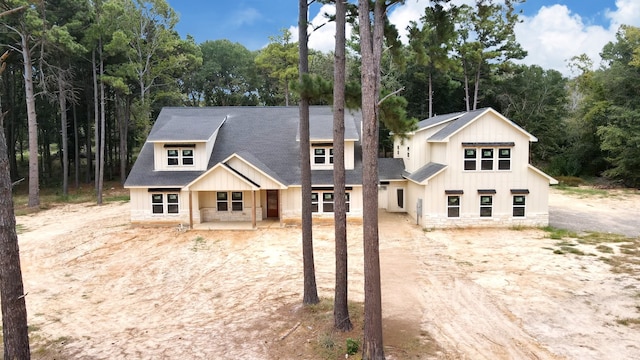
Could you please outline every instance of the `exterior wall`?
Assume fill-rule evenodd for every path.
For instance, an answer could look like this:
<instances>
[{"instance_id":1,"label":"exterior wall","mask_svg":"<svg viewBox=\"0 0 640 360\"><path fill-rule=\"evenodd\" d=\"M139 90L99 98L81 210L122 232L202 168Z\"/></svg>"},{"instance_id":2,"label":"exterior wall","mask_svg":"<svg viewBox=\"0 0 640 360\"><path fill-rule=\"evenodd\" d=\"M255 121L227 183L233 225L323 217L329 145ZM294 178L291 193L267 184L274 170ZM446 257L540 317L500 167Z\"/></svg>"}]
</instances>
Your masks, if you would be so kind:
<instances>
[{"instance_id":1,"label":"exterior wall","mask_svg":"<svg viewBox=\"0 0 640 360\"><path fill-rule=\"evenodd\" d=\"M450 138L448 142L430 143L432 159L428 160L448 165L444 171L421 185L409 181L407 185L407 213L416 220L416 206L418 199L422 199L422 215L418 222L425 228L514 226L518 225L531 226L541 226L548 225L548 201L549 183L548 179L531 169L528 164L529 152L529 136L490 112L475 121ZM511 163L510 170L499 170L485 171L464 171L464 142L471 143L498 143L513 142L511 149ZM446 190L461 190L460 201L460 217L450 219L447 215L447 197ZM512 189L529 190L525 197L525 217L513 217L513 198ZM493 200L491 217L480 217L480 195L477 190L495 190L495 194L490 194Z\"/></svg>"},{"instance_id":2,"label":"exterior wall","mask_svg":"<svg viewBox=\"0 0 640 360\"><path fill-rule=\"evenodd\" d=\"M252 186L245 180L234 174L229 170L223 167L218 167L213 170L204 177L199 180L189 187L193 191L212 191L220 189L222 191L242 191L251 190Z\"/></svg>"},{"instance_id":3,"label":"exterior wall","mask_svg":"<svg viewBox=\"0 0 640 360\"><path fill-rule=\"evenodd\" d=\"M131 223L154 224L189 224L189 193L186 191L182 191L178 192L179 196L179 214L152 214L151 195L147 188L130 188ZM172 191L169 193L177 193Z\"/></svg>"},{"instance_id":4,"label":"exterior wall","mask_svg":"<svg viewBox=\"0 0 640 360\"><path fill-rule=\"evenodd\" d=\"M218 211L217 206L217 191L204 191L202 192L195 192L193 196L198 198L198 211L200 215L201 222L220 221L252 221L252 191L243 191L243 211L232 211L229 204L229 210L222 211ZM263 217L263 212L260 191L255 191L256 211L256 221L262 221ZM223 190L219 190L225 192L230 192ZM194 205L194 211L196 209Z\"/></svg>"},{"instance_id":5,"label":"exterior wall","mask_svg":"<svg viewBox=\"0 0 640 360\"><path fill-rule=\"evenodd\" d=\"M355 141L345 141L344 150L344 156L345 170L353 170L355 167ZM314 158L314 147L312 141L312 145L310 149L311 167L312 170L333 170L333 164L328 163L326 164L315 164L313 160ZM331 146L327 146L328 149Z\"/></svg>"},{"instance_id":6,"label":"exterior wall","mask_svg":"<svg viewBox=\"0 0 640 360\"><path fill-rule=\"evenodd\" d=\"M387 210L389 212L407 212L407 198L406 181L390 181L389 184L384 185L380 185L378 189L378 198L379 208ZM401 200L402 207L399 206L398 197L398 189L402 189L403 197Z\"/></svg>"},{"instance_id":7,"label":"exterior wall","mask_svg":"<svg viewBox=\"0 0 640 360\"><path fill-rule=\"evenodd\" d=\"M290 187L287 189L281 191L280 208L281 220L284 222L293 223L300 222L302 212L301 211L302 204L301 195L301 187ZM350 194L350 210L347 214L347 219L361 219L363 207L362 202L362 190L361 186L354 186L351 190L347 190ZM333 213L313 213L313 219L329 219L333 220Z\"/></svg>"},{"instance_id":8,"label":"exterior wall","mask_svg":"<svg viewBox=\"0 0 640 360\"><path fill-rule=\"evenodd\" d=\"M447 125L443 124L409 134L409 138L403 139L398 137L394 137L394 158L403 158L407 171L413 172L428 163L432 161L431 146L428 146L427 139Z\"/></svg>"},{"instance_id":9,"label":"exterior wall","mask_svg":"<svg viewBox=\"0 0 640 360\"><path fill-rule=\"evenodd\" d=\"M231 158L228 162L229 166L230 166L254 182L260 185L260 188L265 189L279 189L283 186L276 182L255 168L244 161L238 158Z\"/></svg>"},{"instance_id":10,"label":"exterior wall","mask_svg":"<svg viewBox=\"0 0 640 360\"><path fill-rule=\"evenodd\" d=\"M157 171L164 171L168 170L173 171L201 171L206 170L210 149L208 154L207 151L207 143L199 142L194 144L197 146L194 149L194 166L188 166L181 165L175 166L167 166L167 148L164 147L165 143L154 143L154 169Z\"/></svg>"}]
</instances>

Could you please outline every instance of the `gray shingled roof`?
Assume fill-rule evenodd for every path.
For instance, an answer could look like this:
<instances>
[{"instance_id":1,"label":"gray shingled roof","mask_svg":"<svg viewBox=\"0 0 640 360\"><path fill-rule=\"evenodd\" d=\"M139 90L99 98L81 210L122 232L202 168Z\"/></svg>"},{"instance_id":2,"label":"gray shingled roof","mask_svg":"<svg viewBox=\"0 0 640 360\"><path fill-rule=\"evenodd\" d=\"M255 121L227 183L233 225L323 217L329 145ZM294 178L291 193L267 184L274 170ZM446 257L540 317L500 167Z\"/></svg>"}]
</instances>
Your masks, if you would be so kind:
<instances>
[{"instance_id":1,"label":"gray shingled roof","mask_svg":"<svg viewBox=\"0 0 640 360\"><path fill-rule=\"evenodd\" d=\"M172 118L159 118L151 132L156 140L165 130L176 126L167 124L171 120L180 120L180 128L187 132L198 133L206 130L198 131L199 125L210 130L226 116L226 120L220 129L207 168L209 169L235 153L286 186L300 184L299 142L297 140L299 120L299 107L211 107L198 109L188 108L169 108ZM153 144L145 143L125 185L130 187L143 186L153 187L168 186L184 186L202 175L205 171L153 171ZM327 106L311 106L310 111L310 128L327 129L331 132L333 119L331 108ZM362 168L360 144L356 141L355 169L346 171L346 182L350 185L361 184ZM332 171L312 171L312 184L333 184ZM359 120L359 116L346 116L345 133L352 137L355 130L355 138L359 138L355 122ZM157 130L156 126L160 127L163 131Z\"/></svg>"},{"instance_id":2,"label":"gray shingled roof","mask_svg":"<svg viewBox=\"0 0 640 360\"><path fill-rule=\"evenodd\" d=\"M483 108L481 109L475 110L465 113L450 123L442 129L433 135L427 140L431 141L443 141L449 136L453 134L467 125L477 118L481 114L490 108Z\"/></svg>"},{"instance_id":3,"label":"gray shingled roof","mask_svg":"<svg viewBox=\"0 0 640 360\"><path fill-rule=\"evenodd\" d=\"M208 140L224 121L227 114L223 111L213 108L173 107L166 107L161 110L147 139L150 142L164 142L168 140L176 142L195 141L204 141Z\"/></svg>"},{"instance_id":4,"label":"gray shingled roof","mask_svg":"<svg viewBox=\"0 0 640 360\"><path fill-rule=\"evenodd\" d=\"M403 176L405 168L403 159L399 158L378 158L378 176L380 181L397 180L403 180Z\"/></svg>"},{"instance_id":5,"label":"gray shingled roof","mask_svg":"<svg viewBox=\"0 0 640 360\"><path fill-rule=\"evenodd\" d=\"M310 141L332 141L333 137L333 113L330 112L322 115L318 114L314 117L314 121L310 121ZM345 140L359 141L360 138L358 129L361 121L361 112L352 112L346 109L345 114ZM299 141L299 130L295 139Z\"/></svg>"},{"instance_id":6,"label":"gray shingled roof","mask_svg":"<svg viewBox=\"0 0 640 360\"><path fill-rule=\"evenodd\" d=\"M453 120L460 116L464 114L464 112L458 112L456 113L452 113L434 116L430 118L425 119L417 123L417 127L418 131Z\"/></svg>"},{"instance_id":7,"label":"gray shingled roof","mask_svg":"<svg viewBox=\"0 0 640 360\"><path fill-rule=\"evenodd\" d=\"M430 162L406 177L415 182L420 183L428 179L433 176L446 167L447 166L442 164Z\"/></svg>"}]
</instances>

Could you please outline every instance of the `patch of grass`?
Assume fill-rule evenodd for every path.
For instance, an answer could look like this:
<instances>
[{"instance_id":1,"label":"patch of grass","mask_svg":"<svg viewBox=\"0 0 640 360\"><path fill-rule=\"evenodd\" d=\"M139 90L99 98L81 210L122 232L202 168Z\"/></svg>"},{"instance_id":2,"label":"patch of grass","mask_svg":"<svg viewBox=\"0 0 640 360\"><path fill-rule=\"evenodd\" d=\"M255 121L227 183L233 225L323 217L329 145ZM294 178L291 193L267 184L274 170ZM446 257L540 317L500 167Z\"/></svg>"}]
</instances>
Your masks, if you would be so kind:
<instances>
[{"instance_id":1,"label":"patch of grass","mask_svg":"<svg viewBox=\"0 0 640 360\"><path fill-rule=\"evenodd\" d=\"M550 226L546 226L542 228L542 230L548 233L549 238L557 240L562 239L566 237L570 237L573 238L578 237L576 233L565 229L561 229Z\"/></svg>"},{"instance_id":2,"label":"patch of grass","mask_svg":"<svg viewBox=\"0 0 640 360\"><path fill-rule=\"evenodd\" d=\"M24 233L26 229L26 227L24 225L20 224L16 224L16 232L18 235Z\"/></svg>"},{"instance_id":3,"label":"patch of grass","mask_svg":"<svg viewBox=\"0 0 640 360\"><path fill-rule=\"evenodd\" d=\"M631 239L624 235L608 233L598 232L589 232L589 233L579 236L578 241L583 244L590 244L611 243L629 242Z\"/></svg>"},{"instance_id":4,"label":"patch of grass","mask_svg":"<svg viewBox=\"0 0 640 360\"><path fill-rule=\"evenodd\" d=\"M613 248L610 247L605 245L598 245L595 249L603 253L614 253Z\"/></svg>"},{"instance_id":5,"label":"patch of grass","mask_svg":"<svg viewBox=\"0 0 640 360\"><path fill-rule=\"evenodd\" d=\"M588 197L601 197L605 198L610 196L610 192L606 190L601 189L597 189L589 187L576 187L562 186L558 186L559 189L568 194L577 196L581 198Z\"/></svg>"},{"instance_id":6,"label":"patch of grass","mask_svg":"<svg viewBox=\"0 0 640 360\"><path fill-rule=\"evenodd\" d=\"M128 194L115 194L117 195L108 196L103 199L106 202L126 202L130 201L130 195Z\"/></svg>"},{"instance_id":7,"label":"patch of grass","mask_svg":"<svg viewBox=\"0 0 640 360\"><path fill-rule=\"evenodd\" d=\"M196 252L200 250L208 250L209 248L208 243L207 245L207 240L201 236L197 236L197 237L193 239L193 245L191 248L192 251Z\"/></svg>"},{"instance_id":8,"label":"patch of grass","mask_svg":"<svg viewBox=\"0 0 640 360\"><path fill-rule=\"evenodd\" d=\"M566 187L576 187L584 184L585 182L584 180L578 177L572 176L558 176L554 178L559 181L559 183L557 187L564 189Z\"/></svg>"},{"instance_id":9,"label":"patch of grass","mask_svg":"<svg viewBox=\"0 0 640 360\"><path fill-rule=\"evenodd\" d=\"M565 253L571 253L577 255L587 255L582 251L574 247L568 246L561 246L560 249Z\"/></svg>"},{"instance_id":10,"label":"patch of grass","mask_svg":"<svg viewBox=\"0 0 640 360\"><path fill-rule=\"evenodd\" d=\"M621 319L617 319L616 322L621 325L627 326L640 325L640 318L623 318Z\"/></svg>"}]
</instances>

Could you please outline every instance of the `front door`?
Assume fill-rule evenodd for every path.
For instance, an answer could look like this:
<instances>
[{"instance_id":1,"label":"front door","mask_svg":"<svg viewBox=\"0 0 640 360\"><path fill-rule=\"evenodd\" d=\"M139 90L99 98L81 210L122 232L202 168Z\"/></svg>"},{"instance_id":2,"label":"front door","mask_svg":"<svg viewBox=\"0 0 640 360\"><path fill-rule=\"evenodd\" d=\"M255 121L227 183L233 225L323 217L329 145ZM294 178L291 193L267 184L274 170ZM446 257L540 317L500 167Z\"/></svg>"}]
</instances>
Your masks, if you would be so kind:
<instances>
[{"instance_id":1,"label":"front door","mask_svg":"<svg viewBox=\"0 0 640 360\"><path fill-rule=\"evenodd\" d=\"M267 217L272 218L278 218L279 216L279 194L278 190L267 190Z\"/></svg>"}]
</instances>

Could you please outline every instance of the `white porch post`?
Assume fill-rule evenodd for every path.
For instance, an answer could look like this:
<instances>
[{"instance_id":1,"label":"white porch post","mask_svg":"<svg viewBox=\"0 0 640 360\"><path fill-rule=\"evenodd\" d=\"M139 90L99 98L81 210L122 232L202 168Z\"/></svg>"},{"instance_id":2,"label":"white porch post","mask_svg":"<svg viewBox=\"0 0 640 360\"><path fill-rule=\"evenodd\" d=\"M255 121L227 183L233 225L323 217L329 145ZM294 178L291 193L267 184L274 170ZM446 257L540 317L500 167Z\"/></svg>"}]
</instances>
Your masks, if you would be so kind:
<instances>
[{"instance_id":1,"label":"white porch post","mask_svg":"<svg viewBox=\"0 0 640 360\"><path fill-rule=\"evenodd\" d=\"M252 192L252 228L256 228L256 192L254 189Z\"/></svg>"}]
</instances>

